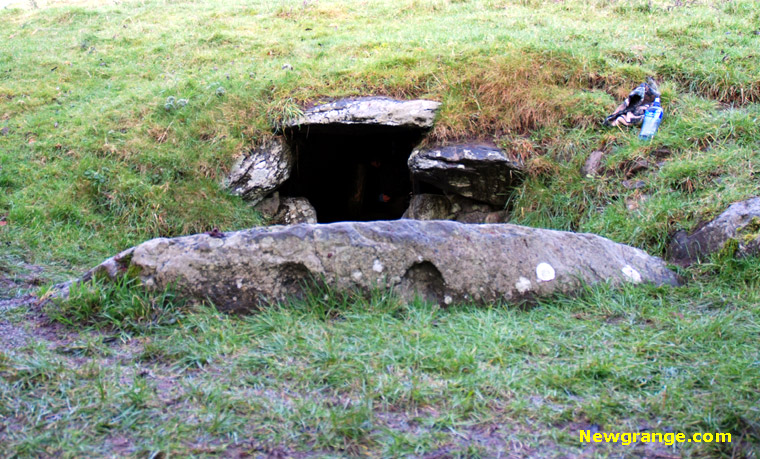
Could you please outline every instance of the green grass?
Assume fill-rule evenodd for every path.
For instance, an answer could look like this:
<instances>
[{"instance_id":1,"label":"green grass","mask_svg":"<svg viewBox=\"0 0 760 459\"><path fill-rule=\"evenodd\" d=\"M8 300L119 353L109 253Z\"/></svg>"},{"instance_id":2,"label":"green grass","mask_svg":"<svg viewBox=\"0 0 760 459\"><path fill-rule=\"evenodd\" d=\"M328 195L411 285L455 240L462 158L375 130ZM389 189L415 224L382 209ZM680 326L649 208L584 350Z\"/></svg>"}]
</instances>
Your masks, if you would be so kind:
<instances>
[{"instance_id":1,"label":"green grass","mask_svg":"<svg viewBox=\"0 0 760 459\"><path fill-rule=\"evenodd\" d=\"M103 297L102 310L86 309L91 299L77 293L54 307L58 320L90 324L82 334L50 347L36 344L1 354L0 365L0 416L12 422L0 439L20 455L58 454L71 455L229 454L235 451L396 456L442 452L451 456L493 455L500 448L551 457L583 454L577 430L597 427L607 431L732 432L734 444L687 445L659 452L703 456L748 454L759 445L757 336L760 331L760 260L726 260L689 271L693 282L682 288L632 287L617 291L603 285L588 289L576 298L557 297L526 310L508 306L440 308L426 303L405 304L380 291L367 300L317 293L308 299L246 316L228 316L206 306L189 307L174 303L168 293L143 294L123 285L94 284L90 289ZM139 321L156 314L139 313L124 320L103 311L133 311L134 295L165 310L181 311L172 321ZM596 454L644 454L641 446L621 449L599 447Z\"/></svg>"},{"instance_id":2,"label":"green grass","mask_svg":"<svg viewBox=\"0 0 760 459\"><path fill-rule=\"evenodd\" d=\"M30 273L49 283L76 276L103 259L148 238L260 225L261 217L220 185L234 158L271 135L271 126L294 116L304 104L336 97L375 94L436 99L443 103L430 141L493 141L525 164L529 177L510 199L514 223L595 233L663 255L671 234L714 217L732 202L756 195L760 155L760 59L760 4L754 1L466 0L171 2L149 0L90 5L86 2L0 10L0 131L0 219L0 280L16 281L2 299L29 291ZM662 454L749 456L759 447L758 260L721 257L680 272L691 281L683 288L591 289L576 298L556 297L527 310L507 306L438 308L427 304L403 304L379 292L370 302L329 295L243 317L220 315L212 307L184 304L170 292L147 294L124 284L83 286L67 303L45 310L59 325L41 323L32 306L0 311L0 324L35 337L25 348L7 347L0 354L0 451L20 456L207 455L243 452L397 455L491 456L500 449L526 455L645 454L645 450L583 449L576 430L596 424L608 430L730 431L740 440L729 446L695 445ZM600 120L647 75L660 81L666 118L653 143L639 143L635 130L601 128ZM588 178L579 172L590 151L605 150L604 173ZM652 167L632 174L632 163L644 160ZM643 180L643 189L627 189L623 180Z\"/></svg>"}]
</instances>

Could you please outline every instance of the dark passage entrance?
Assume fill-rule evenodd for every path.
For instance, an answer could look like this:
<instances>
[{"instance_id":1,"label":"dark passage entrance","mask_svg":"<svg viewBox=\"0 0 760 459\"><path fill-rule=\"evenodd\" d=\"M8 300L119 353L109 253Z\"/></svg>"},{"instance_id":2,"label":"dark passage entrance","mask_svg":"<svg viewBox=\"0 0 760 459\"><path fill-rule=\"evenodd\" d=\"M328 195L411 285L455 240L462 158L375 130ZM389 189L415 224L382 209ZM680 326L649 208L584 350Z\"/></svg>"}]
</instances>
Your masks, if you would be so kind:
<instances>
[{"instance_id":1,"label":"dark passage entrance","mask_svg":"<svg viewBox=\"0 0 760 459\"><path fill-rule=\"evenodd\" d=\"M318 222L388 220L399 219L408 206L412 187L407 161L412 150L422 140L423 130L382 126L360 125L337 125L313 126L296 128L286 132L290 146L296 157L296 164L290 177L280 190L284 196L305 196L316 209Z\"/></svg>"}]
</instances>

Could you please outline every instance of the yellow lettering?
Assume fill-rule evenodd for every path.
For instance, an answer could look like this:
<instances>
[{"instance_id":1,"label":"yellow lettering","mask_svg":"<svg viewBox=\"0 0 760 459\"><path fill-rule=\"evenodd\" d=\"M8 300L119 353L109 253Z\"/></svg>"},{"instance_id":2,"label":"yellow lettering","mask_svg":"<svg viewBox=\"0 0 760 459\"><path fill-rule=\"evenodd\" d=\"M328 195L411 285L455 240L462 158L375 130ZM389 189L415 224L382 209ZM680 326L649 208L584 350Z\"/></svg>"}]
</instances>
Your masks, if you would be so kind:
<instances>
[{"instance_id":1,"label":"yellow lettering","mask_svg":"<svg viewBox=\"0 0 760 459\"><path fill-rule=\"evenodd\" d=\"M649 443L651 440L651 435L649 432L645 432L641 434L642 437L641 442L645 443Z\"/></svg>"},{"instance_id":2,"label":"yellow lettering","mask_svg":"<svg viewBox=\"0 0 760 459\"><path fill-rule=\"evenodd\" d=\"M617 443L619 439L620 435L619 433L604 433L604 436L605 442L613 442Z\"/></svg>"},{"instance_id":3,"label":"yellow lettering","mask_svg":"<svg viewBox=\"0 0 760 459\"><path fill-rule=\"evenodd\" d=\"M639 432L635 432L633 435L633 442L638 442L638 438L640 434Z\"/></svg>"},{"instance_id":4,"label":"yellow lettering","mask_svg":"<svg viewBox=\"0 0 760 459\"><path fill-rule=\"evenodd\" d=\"M674 444L674 442L675 434L671 432L672 433L666 433L664 436L665 444L668 446L670 446Z\"/></svg>"},{"instance_id":5,"label":"yellow lettering","mask_svg":"<svg viewBox=\"0 0 760 459\"><path fill-rule=\"evenodd\" d=\"M703 434L703 441L706 442L712 442L713 438L713 435L710 433L707 433Z\"/></svg>"},{"instance_id":6,"label":"yellow lettering","mask_svg":"<svg viewBox=\"0 0 760 459\"><path fill-rule=\"evenodd\" d=\"M656 432L652 433L652 442L657 442L662 443L663 441L663 437L661 432ZM659 438L657 441L656 438Z\"/></svg>"},{"instance_id":7,"label":"yellow lettering","mask_svg":"<svg viewBox=\"0 0 760 459\"><path fill-rule=\"evenodd\" d=\"M593 436L593 441L598 443L603 441L603 439L602 434L597 432Z\"/></svg>"},{"instance_id":8,"label":"yellow lettering","mask_svg":"<svg viewBox=\"0 0 760 459\"><path fill-rule=\"evenodd\" d=\"M685 434L683 433L680 433L676 434L676 439L679 443L683 443L685 440Z\"/></svg>"},{"instance_id":9,"label":"yellow lettering","mask_svg":"<svg viewBox=\"0 0 760 459\"><path fill-rule=\"evenodd\" d=\"M702 441L701 438L701 434L699 433L695 433L693 436L693 441L699 443L703 442ZM699 440L698 438L699 436Z\"/></svg>"},{"instance_id":10,"label":"yellow lettering","mask_svg":"<svg viewBox=\"0 0 760 459\"><path fill-rule=\"evenodd\" d=\"M726 442L731 443L731 434L729 433L717 433L716 436L716 442Z\"/></svg>"},{"instance_id":11,"label":"yellow lettering","mask_svg":"<svg viewBox=\"0 0 760 459\"><path fill-rule=\"evenodd\" d=\"M581 443L585 442L587 443L591 441L591 435L590 430L580 430L580 441Z\"/></svg>"},{"instance_id":12,"label":"yellow lettering","mask_svg":"<svg viewBox=\"0 0 760 459\"><path fill-rule=\"evenodd\" d=\"M622 439L622 445L627 446L631 444L631 438L632 434L630 433L623 433L621 437Z\"/></svg>"}]
</instances>

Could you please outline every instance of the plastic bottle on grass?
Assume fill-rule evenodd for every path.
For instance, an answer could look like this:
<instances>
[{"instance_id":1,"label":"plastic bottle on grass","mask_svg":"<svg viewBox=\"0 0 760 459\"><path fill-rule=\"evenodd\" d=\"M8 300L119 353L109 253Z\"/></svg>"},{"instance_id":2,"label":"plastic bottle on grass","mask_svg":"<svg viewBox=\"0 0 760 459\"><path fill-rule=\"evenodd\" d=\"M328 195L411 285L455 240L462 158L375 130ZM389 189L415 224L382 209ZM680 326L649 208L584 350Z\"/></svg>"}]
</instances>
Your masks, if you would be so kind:
<instances>
[{"instance_id":1,"label":"plastic bottle on grass","mask_svg":"<svg viewBox=\"0 0 760 459\"><path fill-rule=\"evenodd\" d=\"M663 110L662 110L659 97L657 97L651 106L646 110L640 134L638 139L645 140L651 140L657 131L663 116Z\"/></svg>"}]
</instances>

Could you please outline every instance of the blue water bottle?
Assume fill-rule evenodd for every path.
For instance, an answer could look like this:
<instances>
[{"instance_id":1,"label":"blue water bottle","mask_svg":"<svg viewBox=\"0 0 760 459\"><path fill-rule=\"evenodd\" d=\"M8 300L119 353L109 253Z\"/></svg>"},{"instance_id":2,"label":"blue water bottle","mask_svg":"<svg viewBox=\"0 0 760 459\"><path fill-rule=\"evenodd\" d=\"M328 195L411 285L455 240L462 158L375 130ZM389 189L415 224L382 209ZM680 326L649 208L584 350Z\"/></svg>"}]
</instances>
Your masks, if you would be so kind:
<instances>
[{"instance_id":1,"label":"blue water bottle","mask_svg":"<svg viewBox=\"0 0 760 459\"><path fill-rule=\"evenodd\" d=\"M661 122L663 115L663 110L662 110L659 97L657 97L651 106L646 110L640 134L638 139L645 140L651 140L654 136Z\"/></svg>"}]
</instances>

